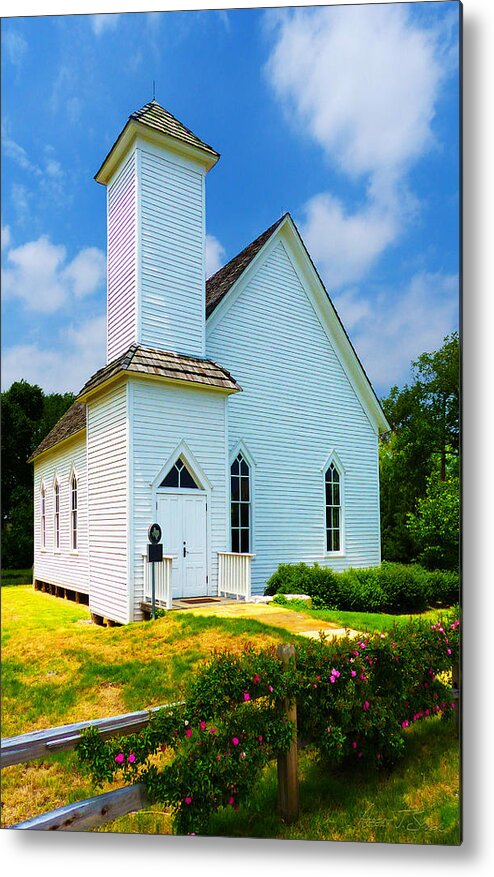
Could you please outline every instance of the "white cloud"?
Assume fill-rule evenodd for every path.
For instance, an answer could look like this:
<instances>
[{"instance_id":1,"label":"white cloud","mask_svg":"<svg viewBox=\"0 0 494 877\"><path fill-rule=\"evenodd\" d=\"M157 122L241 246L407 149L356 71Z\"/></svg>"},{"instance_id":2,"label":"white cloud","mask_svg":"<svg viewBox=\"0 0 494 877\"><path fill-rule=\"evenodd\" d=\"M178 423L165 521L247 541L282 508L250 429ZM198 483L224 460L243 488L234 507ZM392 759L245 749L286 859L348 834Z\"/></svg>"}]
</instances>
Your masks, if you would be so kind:
<instances>
[{"instance_id":1,"label":"white cloud","mask_svg":"<svg viewBox=\"0 0 494 877\"><path fill-rule=\"evenodd\" d=\"M11 233L10 226L6 225L5 226L1 225L1 248L2 252L8 249L11 243Z\"/></svg>"},{"instance_id":2,"label":"white cloud","mask_svg":"<svg viewBox=\"0 0 494 877\"><path fill-rule=\"evenodd\" d=\"M322 193L313 197L304 207L305 219L301 226L301 233L312 256L319 266L330 289L334 289L346 284L356 282L366 275L376 260L397 236L400 229L400 219L398 214L388 206L371 202L361 210L353 213L347 213L341 201L326 193Z\"/></svg>"},{"instance_id":3,"label":"white cloud","mask_svg":"<svg viewBox=\"0 0 494 877\"><path fill-rule=\"evenodd\" d=\"M28 46L26 41L23 37L11 30L7 30L4 28L8 27L6 18L3 21L2 46L6 59L11 62L14 66L20 67L26 53Z\"/></svg>"},{"instance_id":4,"label":"white cloud","mask_svg":"<svg viewBox=\"0 0 494 877\"><path fill-rule=\"evenodd\" d=\"M405 287L391 291L383 291L371 300L358 294L357 290L347 291L332 300L340 317L351 333L352 341L372 383L381 391L386 391L394 384L401 384L409 378L410 365L422 352L434 350L441 346L444 337L458 327L459 284L457 275L422 272L414 275Z\"/></svg>"},{"instance_id":5,"label":"white cloud","mask_svg":"<svg viewBox=\"0 0 494 877\"><path fill-rule=\"evenodd\" d=\"M11 198L12 204L17 216L17 221L22 225L26 220L30 213L30 204L31 196L29 191L25 185L14 183L11 187Z\"/></svg>"},{"instance_id":6,"label":"white cloud","mask_svg":"<svg viewBox=\"0 0 494 877\"><path fill-rule=\"evenodd\" d=\"M90 16L90 24L94 34L99 37L104 33L115 30L119 22L120 14L106 14L95 14Z\"/></svg>"},{"instance_id":7,"label":"white cloud","mask_svg":"<svg viewBox=\"0 0 494 877\"><path fill-rule=\"evenodd\" d=\"M305 204L301 231L331 290L360 280L367 276L378 259L401 235L419 206L407 183L408 172L419 157L436 147L432 127L439 90L452 65L449 27L425 29L413 22L406 4L371 4L273 12L267 16L273 46L265 71L293 129L318 142L329 162L351 179L365 182L366 192L361 204L351 209L329 192L320 192Z\"/></svg>"},{"instance_id":8,"label":"white cloud","mask_svg":"<svg viewBox=\"0 0 494 877\"><path fill-rule=\"evenodd\" d=\"M4 349L2 356L2 388L7 389L13 381L23 379L39 385L47 392L78 392L91 375L106 362L106 318L98 315L76 326L70 326L61 331L57 340L50 348L42 348L37 344L23 344Z\"/></svg>"},{"instance_id":9,"label":"white cloud","mask_svg":"<svg viewBox=\"0 0 494 877\"><path fill-rule=\"evenodd\" d=\"M65 246L53 244L45 234L38 239L8 250L6 259L7 267L2 270L2 284L5 297L18 299L22 301L27 310L45 313L52 313L63 307L73 299L92 294L103 285L106 271L106 262L104 254L99 250L92 247L81 250L71 262L67 263Z\"/></svg>"},{"instance_id":10,"label":"white cloud","mask_svg":"<svg viewBox=\"0 0 494 877\"><path fill-rule=\"evenodd\" d=\"M205 257L206 279L211 276L224 264L225 250L222 244L212 235L206 233L205 250Z\"/></svg>"},{"instance_id":11,"label":"white cloud","mask_svg":"<svg viewBox=\"0 0 494 877\"><path fill-rule=\"evenodd\" d=\"M370 4L296 11L277 16L276 42L267 65L267 72L274 90L295 126L300 127L318 142L332 162L336 162L345 173L355 176L405 168L434 143L431 127L439 88L449 62L440 50L439 33L413 25L406 4Z\"/></svg>"}]
</instances>

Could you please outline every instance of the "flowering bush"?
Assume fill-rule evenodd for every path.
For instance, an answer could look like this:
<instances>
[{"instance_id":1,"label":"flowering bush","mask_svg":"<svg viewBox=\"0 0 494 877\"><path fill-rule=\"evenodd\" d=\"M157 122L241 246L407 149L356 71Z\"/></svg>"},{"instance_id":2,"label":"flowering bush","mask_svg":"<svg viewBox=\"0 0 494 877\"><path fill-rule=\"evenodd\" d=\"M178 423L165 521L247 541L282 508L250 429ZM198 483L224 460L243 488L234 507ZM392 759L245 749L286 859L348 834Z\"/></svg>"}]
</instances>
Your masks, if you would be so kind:
<instances>
[{"instance_id":1,"label":"flowering bush","mask_svg":"<svg viewBox=\"0 0 494 877\"><path fill-rule=\"evenodd\" d=\"M171 806L176 833L206 833L211 812L227 805L236 808L247 798L265 764L290 748L295 729L279 707L282 699L297 700L297 728L300 741L315 747L329 766L361 759L375 766L392 765L403 752L405 729L416 721L438 714L446 719L452 712L451 689L443 676L459 658L459 620L452 616L437 624L413 623L388 635L376 634L355 640L345 638L333 643L310 641L297 644L296 662L284 668L274 649L248 650L241 655L218 652L190 682L185 702L154 712L144 730L132 735L104 742L95 728L85 732L77 748L80 759L98 783L121 777L125 783L144 782L150 800ZM164 767L158 767L153 756L164 751L170 756Z\"/></svg>"}]
</instances>

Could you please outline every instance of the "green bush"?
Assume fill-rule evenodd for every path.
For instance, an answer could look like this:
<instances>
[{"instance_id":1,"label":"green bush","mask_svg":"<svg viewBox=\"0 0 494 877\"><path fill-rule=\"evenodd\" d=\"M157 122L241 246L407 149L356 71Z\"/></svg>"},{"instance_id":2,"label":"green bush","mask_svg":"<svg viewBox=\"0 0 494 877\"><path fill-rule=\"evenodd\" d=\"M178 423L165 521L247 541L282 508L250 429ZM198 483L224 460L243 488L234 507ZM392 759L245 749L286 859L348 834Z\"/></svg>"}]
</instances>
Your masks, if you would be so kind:
<instances>
[{"instance_id":1,"label":"green bush","mask_svg":"<svg viewBox=\"0 0 494 877\"><path fill-rule=\"evenodd\" d=\"M238 807L248 799L264 766L290 747L296 729L280 708L283 701L296 699L298 738L312 747L328 768L363 763L377 768L392 767L404 752L404 731L410 724L437 714L446 719L453 715L455 706L446 676L459 657L459 619L450 612L441 622L432 625L420 620L395 628L387 635L377 633L357 639L343 638L331 643L320 640L297 643L295 660L283 667L273 647L258 651L249 648L241 654L217 653L189 679L185 702L156 710L146 727L135 734L104 741L95 728L84 731L77 746L78 757L95 781L143 782L149 801L172 808L174 830L178 833L207 833L210 815L221 807ZM154 757L162 751L170 755L166 764L158 766Z\"/></svg>"},{"instance_id":2,"label":"green bush","mask_svg":"<svg viewBox=\"0 0 494 877\"><path fill-rule=\"evenodd\" d=\"M310 596L314 607L335 610L402 613L423 611L430 606L450 606L459 600L459 575L453 571L427 570L417 564L409 565L383 562L379 567L360 569L350 569L340 573L318 565L310 566L303 563L294 565L282 564L268 581L265 591L266 595L293 593L302 593Z\"/></svg>"}]
</instances>

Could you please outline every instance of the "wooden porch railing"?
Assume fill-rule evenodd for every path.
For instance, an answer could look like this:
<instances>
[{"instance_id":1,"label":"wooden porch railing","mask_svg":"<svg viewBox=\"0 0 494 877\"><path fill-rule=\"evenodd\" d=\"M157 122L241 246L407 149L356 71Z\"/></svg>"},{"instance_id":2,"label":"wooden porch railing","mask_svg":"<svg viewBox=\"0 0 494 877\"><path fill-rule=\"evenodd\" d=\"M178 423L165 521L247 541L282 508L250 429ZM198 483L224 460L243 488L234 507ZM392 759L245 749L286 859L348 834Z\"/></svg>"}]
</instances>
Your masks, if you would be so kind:
<instances>
[{"instance_id":1,"label":"wooden porch railing","mask_svg":"<svg viewBox=\"0 0 494 877\"><path fill-rule=\"evenodd\" d=\"M163 562L158 562L154 564L155 570L155 595L156 605L170 610L172 607L172 568L173 556L163 555ZM144 601L150 603L152 599L152 568L153 564L149 563L146 555L143 555L144 571Z\"/></svg>"},{"instance_id":2,"label":"wooden porch railing","mask_svg":"<svg viewBox=\"0 0 494 877\"><path fill-rule=\"evenodd\" d=\"M219 566L218 575L218 592L219 596L228 596L249 601L251 597L251 562L255 554L245 553L219 552L218 557Z\"/></svg>"}]
</instances>

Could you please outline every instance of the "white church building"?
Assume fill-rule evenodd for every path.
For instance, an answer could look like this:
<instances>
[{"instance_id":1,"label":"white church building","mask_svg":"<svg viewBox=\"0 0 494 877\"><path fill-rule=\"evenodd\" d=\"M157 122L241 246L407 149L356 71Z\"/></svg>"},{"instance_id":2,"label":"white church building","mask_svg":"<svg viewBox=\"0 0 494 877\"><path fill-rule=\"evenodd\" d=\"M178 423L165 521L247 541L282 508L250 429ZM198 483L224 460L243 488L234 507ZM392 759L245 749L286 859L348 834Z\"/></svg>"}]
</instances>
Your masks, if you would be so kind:
<instances>
[{"instance_id":1,"label":"white church building","mask_svg":"<svg viewBox=\"0 0 494 877\"><path fill-rule=\"evenodd\" d=\"M290 215L286 213L209 279L205 279L205 181L220 156L153 100L131 116L95 176L107 188L107 364L88 380L72 406L34 452L34 586L87 601L95 620L124 623L142 619L150 600L150 566L147 560L148 528L155 521L161 526L164 558L156 570L156 596L168 608L190 598L261 595L267 580L280 563L316 563L339 570L380 564L378 435L389 428L380 404Z\"/></svg>"}]
</instances>

